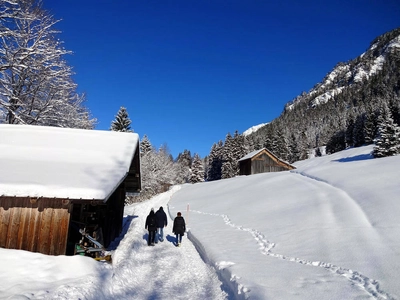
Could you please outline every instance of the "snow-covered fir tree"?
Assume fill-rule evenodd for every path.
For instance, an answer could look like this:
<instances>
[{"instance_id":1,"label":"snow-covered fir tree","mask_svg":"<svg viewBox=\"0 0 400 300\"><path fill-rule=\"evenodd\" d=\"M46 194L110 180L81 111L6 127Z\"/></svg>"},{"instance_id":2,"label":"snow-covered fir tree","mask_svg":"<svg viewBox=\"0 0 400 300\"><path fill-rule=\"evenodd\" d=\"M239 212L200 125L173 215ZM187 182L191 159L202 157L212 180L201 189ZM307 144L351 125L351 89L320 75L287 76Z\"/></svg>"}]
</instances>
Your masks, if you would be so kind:
<instances>
[{"instance_id":1,"label":"snow-covered fir tree","mask_svg":"<svg viewBox=\"0 0 400 300\"><path fill-rule=\"evenodd\" d=\"M221 140L217 143L214 143L211 149L211 151L208 157L208 166L207 181L212 181L221 179L222 159L223 143Z\"/></svg>"},{"instance_id":2,"label":"snow-covered fir tree","mask_svg":"<svg viewBox=\"0 0 400 300\"><path fill-rule=\"evenodd\" d=\"M226 136L223 148L222 161L221 173L221 177L222 179L231 178L235 176L236 169L235 166L235 161L233 157L233 153L234 145L233 138L229 132Z\"/></svg>"},{"instance_id":3,"label":"snow-covered fir tree","mask_svg":"<svg viewBox=\"0 0 400 300\"><path fill-rule=\"evenodd\" d=\"M292 163L299 160L300 158L300 153L298 143L294 134L291 134L288 144L289 153L288 154L288 162L291 163Z\"/></svg>"},{"instance_id":4,"label":"snow-covered fir tree","mask_svg":"<svg viewBox=\"0 0 400 300\"><path fill-rule=\"evenodd\" d=\"M191 169L190 182L193 183L203 182L204 180L204 169L203 162L199 155L196 153L193 158L192 166Z\"/></svg>"},{"instance_id":5,"label":"snow-covered fir tree","mask_svg":"<svg viewBox=\"0 0 400 300\"><path fill-rule=\"evenodd\" d=\"M383 104L380 111L380 115L378 121L378 135L375 141L375 146L373 150L373 154L376 158L390 156L400 154L400 127L395 123L393 119L392 114L387 105Z\"/></svg>"},{"instance_id":6,"label":"snow-covered fir tree","mask_svg":"<svg viewBox=\"0 0 400 300\"><path fill-rule=\"evenodd\" d=\"M178 164L177 169L178 167L178 173L177 177L180 179L178 183L188 183L190 180L192 161L191 152L186 149L182 152L184 153L179 153L176 162Z\"/></svg>"},{"instance_id":7,"label":"snow-covered fir tree","mask_svg":"<svg viewBox=\"0 0 400 300\"><path fill-rule=\"evenodd\" d=\"M247 154L246 150L245 139L243 135L241 134L236 130L233 137L232 150L232 159L233 159L232 163L232 167L234 170L234 175L232 176L236 176L240 173L238 160L240 159Z\"/></svg>"},{"instance_id":8,"label":"snow-covered fir tree","mask_svg":"<svg viewBox=\"0 0 400 300\"><path fill-rule=\"evenodd\" d=\"M142 156L145 155L153 150L151 143L146 134L145 134L140 142L140 152Z\"/></svg>"},{"instance_id":9,"label":"snow-covered fir tree","mask_svg":"<svg viewBox=\"0 0 400 300\"><path fill-rule=\"evenodd\" d=\"M360 115L356 118L356 120L354 125L353 134L352 132L353 138L353 146L355 147L359 147L365 144L365 134L364 130L365 118L365 113Z\"/></svg>"},{"instance_id":10,"label":"snow-covered fir tree","mask_svg":"<svg viewBox=\"0 0 400 300\"><path fill-rule=\"evenodd\" d=\"M110 130L112 131L125 132L134 132L131 129L130 124L131 126L131 121L128 115L126 108L121 106L115 118L116 119L112 121Z\"/></svg>"}]
</instances>

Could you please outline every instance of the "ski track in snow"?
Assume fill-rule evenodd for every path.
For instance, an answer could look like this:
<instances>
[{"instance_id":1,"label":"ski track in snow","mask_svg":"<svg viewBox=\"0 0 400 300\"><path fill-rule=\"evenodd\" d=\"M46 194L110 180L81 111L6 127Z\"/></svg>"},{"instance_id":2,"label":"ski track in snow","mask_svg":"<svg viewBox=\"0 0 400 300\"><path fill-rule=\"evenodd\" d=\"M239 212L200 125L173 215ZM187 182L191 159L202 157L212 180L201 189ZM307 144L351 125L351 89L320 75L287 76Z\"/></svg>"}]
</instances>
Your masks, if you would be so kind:
<instances>
[{"instance_id":1,"label":"ski track in snow","mask_svg":"<svg viewBox=\"0 0 400 300\"><path fill-rule=\"evenodd\" d=\"M262 254L288 261L310 266L323 268L333 273L344 277L350 281L353 284L363 290L375 299L384 299L393 300L397 299L380 289L378 281L370 278L358 272L329 263L320 261L314 261L273 253L272 251L275 246L275 243L268 241L262 233L254 229L249 228L245 228L239 225L232 223L228 216L191 210L191 212L208 215L219 217L222 217L226 225L230 226L236 229L250 233L256 241ZM233 265L233 262L228 263L224 262L221 267L218 263L216 264L217 268L221 269L225 268L225 264ZM242 289L247 290L243 286ZM235 281L235 278L231 279Z\"/></svg>"},{"instance_id":2,"label":"ski track in snow","mask_svg":"<svg viewBox=\"0 0 400 300\"><path fill-rule=\"evenodd\" d=\"M275 243L268 241L262 233L254 229L249 228L245 228L232 222L227 215L214 214L190 210L192 212L214 216L222 217L226 225L230 226L238 230L241 230L250 233L256 241L262 254L281 259L293 262L310 266L323 268L333 273L344 277L350 281L353 284L363 290L372 297L376 299L385 299L394 300L395 298L379 288L379 281L370 278L356 271L346 268L340 267L330 263L319 261L314 261L273 253L272 251L275 246ZM292 172L292 173L301 175L304 178L309 182L316 181L320 184L325 184L329 185L348 200L350 204L363 218L363 220L368 226L372 226L371 223L356 201L344 191L316 177L310 176L304 173ZM221 267L217 262L216 266L221 269ZM222 269L225 268L223 263Z\"/></svg>"}]
</instances>

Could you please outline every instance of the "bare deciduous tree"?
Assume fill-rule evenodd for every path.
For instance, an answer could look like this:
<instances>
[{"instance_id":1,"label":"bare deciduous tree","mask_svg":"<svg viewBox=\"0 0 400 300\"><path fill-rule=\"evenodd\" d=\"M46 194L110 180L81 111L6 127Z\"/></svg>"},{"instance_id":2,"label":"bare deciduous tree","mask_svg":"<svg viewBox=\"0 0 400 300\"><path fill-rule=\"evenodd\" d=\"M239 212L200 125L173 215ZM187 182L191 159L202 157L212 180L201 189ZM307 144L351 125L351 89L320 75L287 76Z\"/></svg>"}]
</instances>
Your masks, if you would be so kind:
<instances>
[{"instance_id":1,"label":"bare deciduous tree","mask_svg":"<svg viewBox=\"0 0 400 300\"><path fill-rule=\"evenodd\" d=\"M52 28L58 21L54 20L52 16L41 7L41 1L29 0L0 0L0 122L6 122L10 124L21 124L44 125L63 127L92 128L96 120L90 118L88 110L83 106L85 95L80 95L76 92L77 86L72 79L73 71L63 57L71 52L64 49L61 41L56 37L59 32Z\"/></svg>"}]
</instances>

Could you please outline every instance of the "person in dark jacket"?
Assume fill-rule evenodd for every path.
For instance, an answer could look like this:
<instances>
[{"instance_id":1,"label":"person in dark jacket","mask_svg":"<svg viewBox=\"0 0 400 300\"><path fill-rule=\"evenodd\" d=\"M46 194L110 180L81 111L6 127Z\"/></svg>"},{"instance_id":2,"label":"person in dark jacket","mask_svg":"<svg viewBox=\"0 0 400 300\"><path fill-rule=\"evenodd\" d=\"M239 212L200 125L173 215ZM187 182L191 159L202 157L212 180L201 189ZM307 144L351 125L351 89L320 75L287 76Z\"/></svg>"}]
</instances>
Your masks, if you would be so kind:
<instances>
[{"instance_id":1,"label":"person in dark jacket","mask_svg":"<svg viewBox=\"0 0 400 300\"><path fill-rule=\"evenodd\" d=\"M154 209L151 209L150 214L147 216L145 226L145 230L146 228L149 232L148 237L148 246L154 246L155 240L155 236L157 228L156 217L154 211Z\"/></svg>"},{"instance_id":2,"label":"person in dark jacket","mask_svg":"<svg viewBox=\"0 0 400 300\"><path fill-rule=\"evenodd\" d=\"M184 218L181 216L181 212L177 212L177 217L175 217L173 227L173 233L175 233L176 237L176 246L180 246L182 241L182 237L184 236L184 232L186 231L186 227Z\"/></svg>"},{"instance_id":3,"label":"person in dark jacket","mask_svg":"<svg viewBox=\"0 0 400 300\"><path fill-rule=\"evenodd\" d=\"M157 221L157 230L156 232L155 243L159 243L157 242L159 241L163 242L163 230L167 225L167 216L163 209L162 205L156 213L155 213Z\"/></svg>"}]
</instances>

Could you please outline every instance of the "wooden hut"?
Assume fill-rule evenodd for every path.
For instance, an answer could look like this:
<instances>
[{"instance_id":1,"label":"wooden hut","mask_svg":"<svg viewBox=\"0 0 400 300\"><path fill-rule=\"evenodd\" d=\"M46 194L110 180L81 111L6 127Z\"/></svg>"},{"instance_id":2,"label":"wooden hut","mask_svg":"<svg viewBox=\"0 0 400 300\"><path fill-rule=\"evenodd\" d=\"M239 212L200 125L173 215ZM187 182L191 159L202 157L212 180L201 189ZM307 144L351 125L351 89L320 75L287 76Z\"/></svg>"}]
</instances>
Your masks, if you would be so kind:
<instances>
[{"instance_id":1,"label":"wooden hut","mask_svg":"<svg viewBox=\"0 0 400 300\"><path fill-rule=\"evenodd\" d=\"M290 170L295 169L295 167L284 161L280 159L270 151L265 148L251 152L239 160L240 175L249 175L267 172L276 172Z\"/></svg>"},{"instance_id":2,"label":"wooden hut","mask_svg":"<svg viewBox=\"0 0 400 300\"><path fill-rule=\"evenodd\" d=\"M122 227L125 193L140 193L141 186L139 138L136 133L73 129L38 126L0 124L0 248L19 249L53 255L73 254L75 245L82 237L78 230L84 228L95 232L105 247L121 233Z\"/></svg>"}]
</instances>

